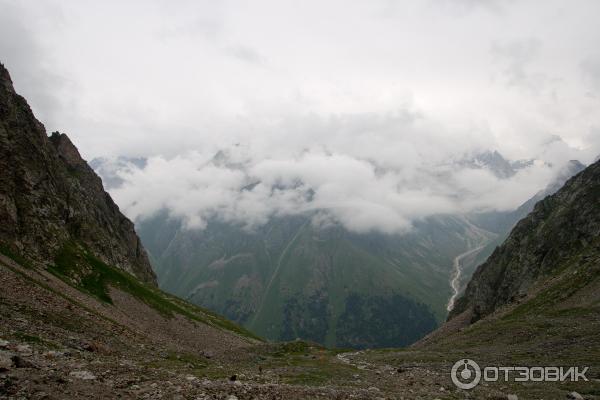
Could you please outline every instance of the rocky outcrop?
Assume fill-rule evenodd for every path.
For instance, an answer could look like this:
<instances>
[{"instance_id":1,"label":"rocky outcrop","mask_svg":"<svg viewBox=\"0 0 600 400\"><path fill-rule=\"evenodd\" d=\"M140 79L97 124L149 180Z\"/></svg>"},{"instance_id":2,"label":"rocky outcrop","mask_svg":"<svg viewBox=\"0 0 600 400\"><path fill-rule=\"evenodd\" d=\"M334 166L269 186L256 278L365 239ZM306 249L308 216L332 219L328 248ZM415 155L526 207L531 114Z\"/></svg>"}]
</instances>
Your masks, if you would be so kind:
<instances>
[{"instance_id":1,"label":"rocky outcrop","mask_svg":"<svg viewBox=\"0 0 600 400\"><path fill-rule=\"evenodd\" d=\"M517 224L505 242L493 252L486 262L477 269L463 296L449 315L449 320L466 313L470 315L471 322L481 319L504 305L514 302L527 295L531 287L565 268L582 264L580 257L596 257L591 264L600 262L600 163L598 161L567 181L558 192L539 201L532 212Z\"/></svg>"},{"instance_id":2,"label":"rocky outcrop","mask_svg":"<svg viewBox=\"0 0 600 400\"><path fill-rule=\"evenodd\" d=\"M34 263L42 265L52 263L55 256L64 245L74 242L84 247L102 261L131 273L146 283L157 284L145 251L134 229L133 223L125 217L103 188L102 181L81 157L77 149L65 134L55 132L48 138L44 127L34 116L25 99L15 93L8 71L0 63L0 244L6 251L21 255Z\"/></svg>"}]
</instances>

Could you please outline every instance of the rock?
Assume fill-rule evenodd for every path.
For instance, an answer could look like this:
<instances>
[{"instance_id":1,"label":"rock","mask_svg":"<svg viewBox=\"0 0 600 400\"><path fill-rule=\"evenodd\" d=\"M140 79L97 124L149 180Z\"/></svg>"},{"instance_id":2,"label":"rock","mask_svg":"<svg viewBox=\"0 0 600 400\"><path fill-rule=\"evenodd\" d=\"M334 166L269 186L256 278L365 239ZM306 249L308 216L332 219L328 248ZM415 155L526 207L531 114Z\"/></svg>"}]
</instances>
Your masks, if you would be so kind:
<instances>
[{"instance_id":1,"label":"rock","mask_svg":"<svg viewBox=\"0 0 600 400\"><path fill-rule=\"evenodd\" d=\"M64 352L61 352L52 350L44 353L43 354L44 357L52 359L62 357L66 355Z\"/></svg>"},{"instance_id":2,"label":"rock","mask_svg":"<svg viewBox=\"0 0 600 400\"><path fill-rule=\"evenodd\" d=\"M5 371L9 369L13 366L12 355L11 353L4 351L0 351L0 371Z\"/></svg>"},{"instance_id":3,"label":"rock","mask_svg":"<svg viewBox=\"0 0 600 400\"><path fill-rule=\"evenodd\" d=\"M12 361L15 367L18 368L37 368L37 365L29 361L22 358L21 356L17 355L13 355L12 357Z\"/></svg>"},{"instance_id":4,"label":"rock","mask_svg":"<svg viewBox=\"0 0 600 400\"><path fill-rule=\"evenodd\" d=\"M584 398L577 392L574 391L567 394L567 399L574 400L584 400Z\"/></svg>"},{"instance_id":5,"label":"rock","mask_svg":"<svg viewBox=\"0 0 600 400\"><path fill-rule=\"evenodd\" d=\"M232 382L233 382L237 380L237 375L233 374L235 375L233 375L228 379Z\"/></svg>"},{"instance_id":6,"label":"rock","mask_svg":"<svg viewBox=\"0 0 600 400\"><path fill-rule=\"evenodd\" d=\"M21 344L23 345L18 345L15 350L24 356L29 356L33 354L32 350L30 346L25 344Z\"/></svg>"},{"instance_id":7,"label":"rock","mask_svg":"<svg viewBox=\"0 0 600 400\"><path fill-rule=\"evenodd\" d=\"M93 342L89 342L83 341L81 344L81 348L86 351L92 352L96 352L99 350L99 346L95 343Z\"/></svg>"},{"instance_id":8,"label":"rock","mask_svg":"<svg viewBox=\"0 0 600 400\"><path fill-rule=\"evenodd\" d=\"M75 371L71 371L69 375L75 378L83 380L95 380L96 376L92 373L90 371L82 370L79 370Z\"/></svg>"},{"instance_id":9,"label":"rock","mask_svg":"<svg viewBox=\"0 0 600 400\"><path fill-rule=\"evenodd\" d=\"M156 278L147 255L134 229L133 223L123 215L103 187L101 179L83 159L77 149L66 135L54 132L49 138L42 123L38 122L26 102L14 90L8 71L0 64L0 122L2 126L0 168L2 172L2 183L0 187L0 216L3 226L0 234L3 244L10 244L19 241L27 251L27 258L39 260L51 260L66 241L80 242L90 253L111 265L131 273L144 282L157 287Z\"/></svg>"},{"instance_id":10,"label":"rock","mask_svg":"<svg viewBox=\"0 0 600 400\"><path fill-rule=\"evenodd\" d=\"M514 394L508 394L507 396L507 400L518 400L518 396Z\"/></svg>"},{"instance_id":11,"label":"rock","mask_svg":"<svg viewBox=\"0 0 600 400\"><path fill-rule=\"evenodd\" d=\"M213 357L214 357L214 352L211 350L205 350L201 353L205 358L210 359Z\"/></svg>"},{"instance_id":12,"label":"rock","mask_svg":"<svg viewBox=\"0 0 600 400\"><path fill-rule=\"evenodd\" d=\"M0 340L0 348L7 348L9 346L9 342L5 340L1 339Z\"/></svg>"},{"instance_id":13,"label":"rock","mask_svg":"<svg viewBox=\"0 0 600 400\"><path fill-rule=\"evenodd\" d=\"M227 398L227 400L238 400L238 397L234 395L229 395Z\"/></svg>"}]
</instances>

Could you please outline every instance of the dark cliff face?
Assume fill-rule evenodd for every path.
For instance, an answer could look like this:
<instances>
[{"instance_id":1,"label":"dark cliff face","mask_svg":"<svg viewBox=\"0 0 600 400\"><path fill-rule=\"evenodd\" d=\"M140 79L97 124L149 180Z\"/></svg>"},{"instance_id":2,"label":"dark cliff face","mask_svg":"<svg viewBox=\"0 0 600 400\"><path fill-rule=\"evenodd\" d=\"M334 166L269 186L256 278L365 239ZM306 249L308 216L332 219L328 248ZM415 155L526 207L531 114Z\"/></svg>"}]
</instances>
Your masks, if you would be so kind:
<instances>
[{"instance_id":1,"label":"dark cliff face","mask_svg":"<svg viewBox=\"0 0 600 400\"><path fill-rule=\"evenodd\" d=\"M516 225L505 242L495 250L488 260L477 269L463 296L449 316L449 320L463 313L469 314L470 320L474 322L488 315L500 307L518 300L528 294L528 290L537 283L567 269L571 269L573 274L579 273L576 268L582 265L597 265L600 261L600 163L598 161L567 181L559 191L538 202L533 211Z\"/></svg>"},{"instance_id":2,"label":"dark cliff face","mask_svg":"<svg viewBox=\"0 0 600 400\"><path fill-rule=\"evenodd\" d=\"M51 263L58 252L68 243L76 243L86 248L101 260L133 274L144 282L157 284L145 251L134 229L132 222L125 217L103 188L101 180L82 158L67 136L56 132L48 137L43 125L36 119L24 98L15 93L10 77L4 66L0 63L0 245L37 263L44 264Z\"/></svg>"}]
</instances>

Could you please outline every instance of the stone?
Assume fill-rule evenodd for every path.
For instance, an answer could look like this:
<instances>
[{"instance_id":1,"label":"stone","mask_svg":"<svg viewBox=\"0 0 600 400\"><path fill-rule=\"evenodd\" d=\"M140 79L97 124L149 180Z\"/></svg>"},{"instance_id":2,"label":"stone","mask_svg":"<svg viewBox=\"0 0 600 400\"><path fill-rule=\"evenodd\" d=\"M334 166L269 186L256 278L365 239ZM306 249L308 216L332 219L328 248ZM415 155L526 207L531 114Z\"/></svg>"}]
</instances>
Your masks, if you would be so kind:
<instances>
[{"instance_id":1,"label":"stone","mask_svg":"<svg viewBox=\"0 0 600 400\"><path fill-rule=\"evenodd\" d=\"M63 357L68 355L68 354L64 352L51 350L44 353L43 352L43 356L47 358L52 359Z\"/></svg>"},{"instance_id":2,"label":"stone","mask_svg":"<svg viewBox=\"0 0 600 400\"><path fill-rule=\"evenodd\" d=\"M584 398L577 392L574 391L567 394L567 399L574 400L584 400Z\"/></svg>"},{"instance_id":3,"label":"stone","mask_svg":"<svg viewBox=\"0 0 600 400\"><path fill-rule=\"evenodd\" d=\"M82 370L78 370L74 371L71 371L69 375L75 378L83 380L95 380L96 376L92 373L90 371Z\"/></svg>"},{"instance_id":4,"label":"stone","mask_svg":"<svg viewBox=\"0 0 600 400\"><path fill-rule=\"evenodd\" d=\"M15 367L18 368L37 368L37 366L33 363L29 361L24 359L20 356L18 355L13 355L12 357L12 361Z\"/></svg>"},{"instance_id":5,"label":"stone","mask_svg":"<svg viewBox=\"0 0 600 400\"><path fill-rule=\"evenodd\" d=\"M0 340L0 348L7 348L9 346L9 342L5 340L1 339Z\"/></svg>"},{"instance_id":6,"label":"stone","mask_svg":"<svg viewBox=\"0 0 600 400\"><path fill-rule=\"evenodd\" d=\"M21 354L25 356L29 356L33 354L32 350L30 346L25 344L21 344L16 347L16 351Z\"/></svg>"},{"instance_id":7,"label":"stone","mask_svg":"<svg viewBox=\"0 0 600 400\"><path fill-rule=\"evenodd\" d=\"M9 369L13 366L12 355L11 353L4 351L0 351L0 371L5 371Z\"/></svg>"},{"instance_id":8,"label":"stone","mask_svg":"<svg viewBox=\"0 0 600 400\"><path fill-rule=\"evenodd\" d=\"M514 394L508 394L507 396L507 400L518 400L518 396Z\"/></svg>"}]
</instances>

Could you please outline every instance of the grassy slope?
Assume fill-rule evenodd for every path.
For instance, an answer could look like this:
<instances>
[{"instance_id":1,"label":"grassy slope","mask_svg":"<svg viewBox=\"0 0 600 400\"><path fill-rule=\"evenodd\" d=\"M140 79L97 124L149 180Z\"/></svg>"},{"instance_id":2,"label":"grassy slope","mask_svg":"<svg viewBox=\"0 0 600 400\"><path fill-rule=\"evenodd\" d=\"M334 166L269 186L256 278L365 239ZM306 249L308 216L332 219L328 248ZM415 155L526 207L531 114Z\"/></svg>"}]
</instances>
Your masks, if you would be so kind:
<instances>
[{"instance_id":1,"label":"grassy slope","mask_svg":"<svg viewBox=\"0 0 600 400\"><path fill-rule=\"evenodd\" d=\"M48 266L48 271L59 277L67 283L88 294L94 296L105 303L112 304L112 300L109 295L109 286L114 286L130 294L166 316L177 314L184 316L192 320L208 324L223 330L230 331L249 338L260 340L257 336L220 316L209 311L200 308L138 281L136 278L121 270L107 265L86 251L84 247L74 243L67 243L56 257L54 265ZM23 258L9 252L3 247L1 252L23 266Z\"/></svg>"},{"instance_id":2,"label":"grassy slope","mask_svg":"<svg viewBox=\"0 0 600 400\"><path fill-rule=\"evenodd\" d=\"M305 216L271 221L253 233L235 226L214 222L203 232L187 231L176 233L159 248L154 244L153 230L160 222L152 221L140 224L138 229L144 242L150 242L149 251L161 250L156 256L158 277L163 289L228 317L265 337L277 340L281 334L286 303L290 300L300 309L326 307L329 321L326 342L330 346L335 343L337 318L344 312L349 291L369 297L375 295L396 293L428 306L439 324L446 318L446 303L451 293L448 281L453 257L484 240L480 233L472 231L461 219L446 217L420 223L410 235L390 236L371 233L358 235L334 229L319 231L306 222ZM317 291L327 294L327 304L299 304L314 296ZM307 320L315 318L313 313L304 315ZM315 340L313 336L299 337ZM316 281L324 282L320 287Z\"/></svg>"},{"instance_id":3,"label":"grassy slope","mask_svg":"<svg viewBox=\"0 0 600 400\"><path fill-rule=\"evenodd\" d=\"M383 258L358 246L346 238L335 237L323 239L315 238L315 233L308 225L303 228L298 237L290 246L282 258L280 268L266 296L263 306L252 322L250 328L269 337L277 337L282 328L283 304L281 299L289 297L305 298L314 294L319 290L327 294L329 300L328 309L330 313L326 345L335 346L336 328L335 322L344 311L346 299L349 293L356 293L367 296L401 293L413 299L424 302L430 306L444 303L447 294L443 290L433 291L423 286L429 283L417 284L423 277L418 277L416 271L406 267L410 263L396 260L397 263L388 262ZM445 277L438 277L438 286L446 286ZM436 308L438 318L443 318L443 311ZM436 275L430 274L431 281L436 282Z\"/></svg>"}]
</instances>

